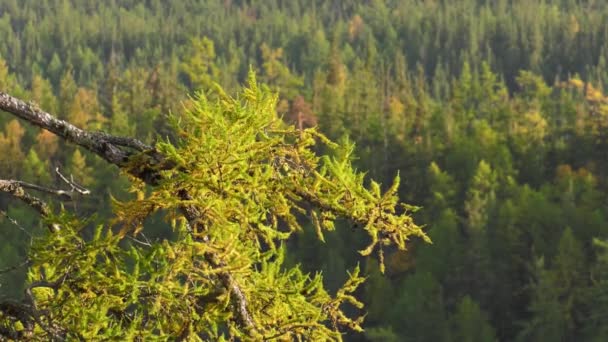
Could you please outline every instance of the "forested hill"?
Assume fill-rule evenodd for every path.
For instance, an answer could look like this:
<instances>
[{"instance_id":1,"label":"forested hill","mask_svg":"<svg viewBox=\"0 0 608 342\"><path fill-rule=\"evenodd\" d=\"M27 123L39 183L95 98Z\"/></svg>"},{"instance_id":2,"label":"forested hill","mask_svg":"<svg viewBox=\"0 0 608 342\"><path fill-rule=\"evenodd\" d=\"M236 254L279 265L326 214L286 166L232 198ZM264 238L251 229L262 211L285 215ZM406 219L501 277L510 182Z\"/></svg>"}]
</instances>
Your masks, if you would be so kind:
<instances>
[{"instance_id":1,"label":"forested hill","mask_svg":"<svg viewBox=\"0 0 608 342\"><path fill-rule=\"evenodd\" d=\"M165 113L179 111L188 93L211 90L215 81L231 92L240 86L251 65L262 81L281 94L278 110L287 120L302 127L317 125L333 139L350 139L357 144L357 165L387 185L399 170L402 179L401 198L423 207L415 215L434 241L431 246L412 241L408 253L394 251L387 255L387 275L380 275L376 262L351 252L362 240L349 229L340 229L326 237L326 244L316 243L313 230L299 235L289 259L313 270L322 266L329 288L336 288L346 277L345 268L361 262L369 278L361 294L366 304L365 333L347 336L359 341L608 341L608 160L608 97L603 93L608 83L608 2L589 0L407 0L393 1L315 0L214 1L196 0L0 0L0 89L36 102L40 107L82 127L107 130L120 135L134 135L148 141L168 135ZM15 178L48 185L56 181L55 166L92 190L96 197L68 204L84 215L95 212L101 220L110 214L110 196L126 197L125 180L96 158L5 115L0 115L0 178ZM26 208L0 196L0 271L23 262L31 235L43 230ZM26 271L19 269L0 273L0 296L20 296ZM152 238L162 236L159 222L150 222L145 229Z\"/></svg>"},{"instance_id":2,"label":"forested hill","mask_svg":"<svg viewBox=\"0 0 608 342\"><path fill-rule=\"evenodd\" d=\"M478 68L483 61L489 62L493 70L507 79L512 86L518 71L524 69L543 75L549 82L577 73L592 80L606 81L607 28L608 4L602 1L548 0L513 1L505 0L412 1L215 1L193 0L164 1L156 0L139 1L131 0L96 1L76 0L2 0L0 4L0 37L0 52L11 68L25 82L38 72L58 86L63 71L70 67L74 69L77 83L90 85L103 79L111 60L119 67L142 66L152 67L160 63L175 67L186 59L193 37L209 37L215 48L207 52L227 84L237 73L242 77L250 63L260 67L269 59L278 58L293 72L302 77L309 86L313 83L315 71L324 69L337 51L342 61L351 71L358 63L391 70L404 59L414 72L419 64L430 78L436 77L438 82L449 82L452 76L459 75L464 62ZM281 48L282 56L270 53Z\"/></svg>"}]
</instances>

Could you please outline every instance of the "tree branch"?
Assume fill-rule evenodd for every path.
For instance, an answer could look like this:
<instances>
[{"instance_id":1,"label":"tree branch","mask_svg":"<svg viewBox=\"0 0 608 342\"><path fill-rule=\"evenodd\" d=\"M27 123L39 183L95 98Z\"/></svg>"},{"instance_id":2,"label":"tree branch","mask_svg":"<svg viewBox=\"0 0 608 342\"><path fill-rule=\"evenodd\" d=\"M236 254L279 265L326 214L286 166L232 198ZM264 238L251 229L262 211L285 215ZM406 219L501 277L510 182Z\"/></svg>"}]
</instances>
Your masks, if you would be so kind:
<instances>
[{"instance_id":1,"label":"tree branch","mask_svg":"<svg viewBox=\"0 0 608 342\"><path fill-rule=\"evenodd\" d=\"M4 192L9 194L25 203L40 213L40 215L44 217L48 217L51 212L46 203L36 197L30 195L25 192L24 187L21 183L23 182L12 180L0 180L0 192Z\"/></svg>"},{"instance_id":2,"label":"tree branch","mask_svg":"<svg viewBox=\"0 0 608 342\"><path fill-rule=\"evenodd\" d=\"M36 305L35 297L32 291L33 289L42 287L45 288L49 288L56 292L57 292L60 286L65 282L68 277L69 273L69 268L67 273L66 271L61 277L56 280L52 282L45 280L36 281L30 284L25 290L26 297L28 302L31 309L30 315L39 326L49 335L55 340L61 341L65 340L60 333L62 329L55 326L49 321L50 327L42 322L41 315Z\"/></svg>"},{"instance_id":3,"label":"tree branch","mask_svg":"<svg viewBox=\"0 0 608 342\"><path fill-rule=\"evenodd\" d=\"M61 177L73 188L69 191L53 189L17 180L0 180L0 192L4 192L20 200L37 211L44 219L52 213L46 203L38 198L30 195L24 189L29 189L54 195L64 201L73 199L74 192L77 192L81 194L89 194L90 191L66 179L57 171ZM60 226L56 224L51 224L48 226L51 233L60 230Z\"/></svg>"},{"instance_id":4,"label":"tree branch","mask_svg":"<svg viewBox=\"0 0 608 342\"><path fill-rule=\"evenodd\" d=\"M11 272L20 268L24 266L29 266L31 262L31 261L29 258L20 263L3 269L0 269L0 275Z\"/></svg>"},{"instance_id":5,"label":"tree branch","mask_svg":"<svg viewBox=\"0 0 608 342\"><path fill-rule=\"evenodd\" d=\"M72 193L77 192L83 195L87 195L90 194L90 191L82 186L74 182L73 177L72 175L70 180L69 180L62 174L60 173L59 168L54 169L56 172L62 180L68 184L71 188L70 192Z\"/></svg>"},{"instance_id":6,"label":"tree branch","mask_svg":"<svg viewBox=\"0 0 608 342\"><path fill-rule=\"evenodd\" d=\"M51 132L63 139L85 148L85 149L94 153L110 163L119 167L125 168L130 157L134 155L135 151L124 150L123 147L133 149L138 152L149 151L154 151L152 147L134 138L120 137L113 136L103 132L90 132L77 127L68 122L61 120L42 110L32 103L27 103L4 92L0 91L0 109L16 116L26 121L31 124ZM158 179L158 172L150 168L140 168L135 170L130 170L133 175L147 182Z\"/></svg>"},{"instance_id":7,"label":"tree branch","mask_svg":"<svg viewBox=\"0 0 608 342\"><path fill-rule=\"evenodd\" d=\"M33 238L32 234L26 229L20 225L18 221L10 216L4 211L0 210L0 216L2 216L6 218L11 223L20 230L29 236L31 240Z\"/></svg>"},{"instance_id":8,"label":"tree branch","mask_svg":"<svg viewBox=\"0 0 608 342\"><path fill-rule=\"evenodd\" d=\"M4 315L11 317L21 322L24 326L26 331L33 331L32 314L30 308L21 303L16 302L8 300L9 301L0 302L0 312ZM0 330L0 336L14 337L14 335L19 335L22 333L7 328L5 332Z\"/></svg>"},{"instance_id":9,"label":"tree branch","mask_svg":"<svg viewBox=\"0 0 608 342\"><path fill-rule=\"evenodd\" d=\"M8 94L0 91L0 109L10 113L34 125L49 131L69 142L74 143L99 156L111 164L115 165L150 185L157 185L161 178L160 171L172 167L166 163L166 158L159 153L152 147L136 139L114 136L101 132L89 132L79 128L65 121L61 120L31 104L27 103ZM249 310L246 296L230 272L222 272L218 275L221 283L230 292L236 322L252 335L256 330L252 316ZM195 206L182 206L181 210L191 227L195 228L200 221L201 213ZM129 166L129 158L137 154L132 151L124 150L124 146L144 153L149 157L136 167ZM223 263L214 253L206 253L205 258L213 268L222 267ZM178 192L178 197L183 200L190 198L186 189Z\"/></svg>"}]
</instances>

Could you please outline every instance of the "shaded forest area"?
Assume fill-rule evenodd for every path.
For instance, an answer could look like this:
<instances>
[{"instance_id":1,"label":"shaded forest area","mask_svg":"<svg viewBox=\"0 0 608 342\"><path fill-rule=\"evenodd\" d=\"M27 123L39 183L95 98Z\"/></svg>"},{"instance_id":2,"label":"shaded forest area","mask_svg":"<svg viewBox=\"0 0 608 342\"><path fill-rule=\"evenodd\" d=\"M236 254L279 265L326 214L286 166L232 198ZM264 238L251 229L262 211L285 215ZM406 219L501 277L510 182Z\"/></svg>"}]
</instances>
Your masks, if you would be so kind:
<instances>
[{"instance_id":1,"label":"shaded forest area","mask_svg":"<svg viewBox=\"0 0 608 342\"><path fill-rule=\"evenodd\" d=\"M425 225L433 245L412 241L408 253L394 251L386 256L387 274L381 276L376 262L350 251L361 244L361 237L344 228L326 236L326 244L318 243L313 230L297 237L289 259L312 270L322 267L328 287L334 289L346 279L345 268L361 263L368 278L361 294L366 304L365 333L348 336L353 340L382 341L560 341L608 339L608 129L608 97L603 93L608 83L608 4L600 1L551 0L299 1L110 0L0 0L0 89L31 100L44 109L89 130L103 129L118 135L133 135L150 142L168 134L165 113L179 110L188 93L211 90L215 81L232 92L245 80L250 65L280 95L279 114L300 127L317 125L332 139L349 139L357 143L357 165L387 186L398 170L402 178L401 199L423 207L416 214L417 222ZM0 115L0 175L44 185L57 183L56 166L92 191L94 196L67 204L83 214L96 213L101 220L110 214L110 196L125 197L126 178L115 178L115 170L96 158L5 115ZM0 270L0 295L19 296L25 279L25 269L11 269L24 261L31 236L44 229L27 209L4 197L0 198ZM161 223L150 221L145 230L150 238L162 237Z\"/></svg>"}]
</instances>

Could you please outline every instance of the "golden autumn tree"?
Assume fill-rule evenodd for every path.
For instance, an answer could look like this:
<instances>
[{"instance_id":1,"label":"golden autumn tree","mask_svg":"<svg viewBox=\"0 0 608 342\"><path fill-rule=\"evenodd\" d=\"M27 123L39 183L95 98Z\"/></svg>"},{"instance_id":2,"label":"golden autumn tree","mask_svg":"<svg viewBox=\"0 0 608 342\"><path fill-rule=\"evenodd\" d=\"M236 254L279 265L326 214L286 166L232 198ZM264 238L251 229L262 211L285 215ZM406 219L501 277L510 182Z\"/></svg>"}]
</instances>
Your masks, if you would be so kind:
<instances>
[{"instance_id":1,"label":"golden autumn tree","mask_svg":"<svg viewBox=\"0 0 608 342\"><path fill-rule=\"evenodd\" d=\"M11 177L15 177L19 171L24 158L24 154L21 148L21 141L25 133L25 130L17 120L10 120L4 128L4 132L0 131L0 170L5 175Z\"/></svg>"},{"instance_id":2,"label":"golden autumn tree","mask_svg":"<svg viewBox=\"0 0 608 342\"><path fill-rule=\"evenodd\" d=\"M0 303L0 335L10 339L53 340L111 340L140 341L173 339L189 341L212 340L340 340L346 330L361 331L362 317L350 317L344 310L347 306L362 307L354 293L364 280L357 268L351 271L346 283L333 294L324 288L321 274L306 274L298 267L284 266L285 243L294 233L303 229L304 220L312 221L320 240L339 218L354 222L369 235L368 246L359 252L363 255L377 255L382 269L385 249L394 246L404 250L407 239L414 237L429 240L408 214L414 208L398 201L399 176L384 193L378 183L371 181L365 186L364 174L356 171L349 160L354 146L341 146L330 141L314 128L299 129L285 124L276 114L277 95L258 85L251 74L248 86L235 98L220 92L211 100L202 95L196 96L181 114L171 117L178 141L161 141L151 147L138 140L83 130L0 91L0 108L96 154L131 177L133 200L114 199L114 219L110 222L93 222L50 206L31 194L41 187L17 181L0 180L0 189L36 209L49 227L49 233L35 241L29 255L29 280L24 301ZM155 213L163 214L173 237L162 241L148 241L140 234L146 230L146 218ZM46 189L48 193L70 198L73 192L87 193L82 187L66 179L72 191ZM318 145L324 145L333 155L317 156L313 150ZM92 234L82 233L88 225L97 226Z\"/></svg>"}]
</instances>

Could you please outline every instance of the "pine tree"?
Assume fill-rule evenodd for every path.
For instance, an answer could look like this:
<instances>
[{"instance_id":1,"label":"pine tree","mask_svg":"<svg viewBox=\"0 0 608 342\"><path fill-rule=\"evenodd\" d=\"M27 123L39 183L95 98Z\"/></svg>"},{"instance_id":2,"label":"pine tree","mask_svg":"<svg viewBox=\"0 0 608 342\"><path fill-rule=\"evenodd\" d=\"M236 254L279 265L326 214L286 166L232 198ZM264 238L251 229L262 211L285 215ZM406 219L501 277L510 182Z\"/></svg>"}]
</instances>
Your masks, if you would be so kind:
<instances>
[{"instance_id":1,"label":"pine tree","mask_svg":"<svg viewBox=\"0 0 608 342\"><path fill-rule=\"evenodd\" d=\"M303 80L292 73L287 65L282 61L284 52L282 48L273 49L264 42L260 47L260 51L262 59L262 65L263 71L260 75L262 80L269 85L283 97L289 99L295 96L303 84Z\"/></svg>"},{"instance_id":2,"label":"pine tree","mask_svg":"<svg viewBox=\"0 0 608 342\"><path fill-rule=\"evenodd\" d=\"M53 93L53 88L49 81L43 78L38 75L34 75L32 80L31 91L32 100L38 104L42 109L52 112L57 112L57 100Z\"/></svg>"},{"instance_id":3,"label":"pine tree","mask_svg":"<svg viewBox=\"0 0 608 342\"><path fill-rule=\"evenodd\" d=\"M496 177L489 164L482 160L479 164L476 172L472 180L466 195L465 208L467 215L467 219L468 227L472 234L484 231L488 218L489 213L495 201Z\"/></svg>"},{"instance_id":4,"label":"pine tree","mask_svg":"<svg viewBox=\"0 0 608 342\"><path fill-rule=\"evenodd\" d=\"M91 175L93 170L89 167L88 167L86 162L86 158L79 150L75 150L74 152L68 161L67 169L68 173L76 179L80 183L85 186L91 185L94 181Z\"/></svg>"},{"instance_id":5,"label":"pine tree","mask_svg":"<svg viewBox=\"0 0 608 342\"><path fill-rule=\"evenodd\" d=\"M26 181L38 184L48 184L52 181L49 172L49 168L47 164L41 160L35 150L32 148L28 153L23 163L23 171L21 176Z\"/></svg>"},{"instance_id":6,"label":"pine tree","mask_svg":"<svg viewBox=\"0 0 608 342\"><path fill-rule=\"evenodd\" d=\"M59 114L61 118L66 118L69 112L72 105L73 100L78 90L78 87L73 77L73 72L71 67L68 67L64 73L60 81L59 88L59 101L58 106Z\"/></svg>"},{"instance_id":7,"label":"pine tree","mask_svg":"<svg viewBox=\"0 0 608 342\"><path fill-rule=\"evenodd\" d=\"M451 326L450 333L452 340L456 341L477 342L491 342L496 341L495 333L486 316L481 310L475 301L466 295L461 301L450 320Z\"/></svg>"},{"instance_id":8,"label":"pine tree","mask_svg":"<svg viewBox=\"0 0 608 342\"><path fill-rule=\"evenodd\" d=\"M52 160L55 156L55 155L58 150L58 139L55 135L50 132L45 130L41 130L39 134L36 137L36 143L34 147L38 155L43 158L48 160Z\"/></svg>"},{"instance_id":9,"label":"pine tree","mask_svg":"<svg viewBox=\"0 0 608 342\"><path fill-rule=\"evenodd\" d=\"M583 272L585 268L582 246L574 236L571 228L566 228L563 233L559 242L557 254L553 262L552 267L548 268L544 265L544 259L540 258L536 265L536 281L533 286L533 295L530 307L533 317L527 324L521 335L526 340L535 340L541 337L545 339L557 341L568 341L577 337L576 333L578 326L583 318L582 314L577 309L583 300L582 296L585 283Z\"/></svg>"},{"instance_id":10,"label":"pine tree","mask_svg":"<svg viewBox=\"0 0 608 342\"><path fill-rule=\"evenodd\" d=\"M68 108L67 115L67 120L78 127L93 129L100 129L105 121L105 118L101 115L99 105L96 94L93 91L82 88L78 88L76 93Z\"/></svg>"},{"instance_id":11,"label":"pine tree","mask_svg":"<svg viewBox=\"0 0 608 342\"><path fill-rule=\"evenodd\" d=\"M529 309L532 314L532 318L527 321L518 338L521 341L537 341L541 340L554 341L567 341L568 320L563 314L563 309L559 300L559 294L554 286L554 280L551 272L545 269L544 258L539 258L536 263L535 268L535 276L536 280L534 284L532 297Z\"/></svg>"},{"instance_id":12,"label":"pine tree","mask_svg":"<svg viewBox=\"0 0 608 342\"><path fill-rule=\"evenodd\" d=\"M586 294L585 299L589 311L584 322L584 335L586 340L593 341L602 341L608 338L608 281L608 244L605 240L594 239L593 243L597 250L597 258L592 270L591 278L592 283Z\"/></svg>"},{"instance_id":13,"label":"pine tree","mask_svg":"<svg viewBox=\"0 0 608 342\"><path fill-rule=\"evenodd\" d=\"M8 67L5 60L0 56L0 89L13 90L15 90L14 89L16 85L16 81L13 76L9 73Z\"/></svg>"},{"instance_id":14,"label":"pine tree","mask_svg":"<svg viewBox=\"0 0 608 342\"><path fill-rule=\"evenodd\" d=\"M432 275L426 272L418 272L413 275L405 279L400 288L396 291L397 295L393 305L387 309L392 311L393 320L392 325L403 340L408 341L444 341L449 339L449 329L447 317L443 301L443 292L442 287Z\"/></svg>"}]
</instances>

